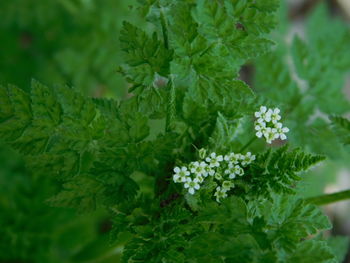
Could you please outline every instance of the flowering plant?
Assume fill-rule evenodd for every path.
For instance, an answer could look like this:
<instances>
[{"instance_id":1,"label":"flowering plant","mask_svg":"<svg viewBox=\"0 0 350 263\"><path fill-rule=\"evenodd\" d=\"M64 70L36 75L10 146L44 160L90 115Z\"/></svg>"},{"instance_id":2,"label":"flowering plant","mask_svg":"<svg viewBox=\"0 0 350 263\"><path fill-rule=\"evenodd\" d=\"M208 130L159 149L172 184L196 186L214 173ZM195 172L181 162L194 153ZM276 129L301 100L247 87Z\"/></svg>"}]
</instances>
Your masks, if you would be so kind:
<instances>
[{"instance_id":1,"label":"flowering plant","mask_svg":"<svg viewBox=\"0 0 350 263\"><path fill-rule=\"evenodd\" d=\"M258 1L232 0L209 1L205 0L140 0L132 8L148 26L146 31L128 22L123 23L120 39L124 62L118 69L129 85L129 96L122 100L87 98L66 86L51 88L33 80L30 95L13 86L0 87L0 135L10 145L24 156L29 167L39 176L54 175L62 184L61 190L47 201L52 205L73 208L83 211L92 211L98 208L107 211L113 224L111 239L122 253L122 262L178 263L214 262L291 262L295 263L336 262L343 254L331 245L332 241L322 233L331 228L331 223L317 205L348 198L348 191L338 195L307 198L298 192L305 171L327 159L324 151L312 154L297 146L304 145L294 137L302 129L297 125L308 122L298 117L306 115L300 94L292 88L291 102L283 98L268 96L259 90L253 91L240 77L241 67L249 61L257 61L272 50L273 43L267 36L277 25L275 13L279 5L279 0ZM306 53L305 43L296 41L295 52L297 57L295 64L307 71L308 67L300 57ZM257 86L265 86L270 81L260 67L256 77L263 79ZM277 85L291 83L290 74L281 74L281 78L274 79ZM346 121L335 117L337 125L347 129ZM286 113L285 120L290 129L284 126L280 112ZM265 101L264 105L277 105L282 109L263 107L261 101ZM310 73L310 80L318 79ZM310 143L308 148L314 148L316 144ZM256 138L265 138L267 145L263 141Z\"/></svg>"}]
</instances>

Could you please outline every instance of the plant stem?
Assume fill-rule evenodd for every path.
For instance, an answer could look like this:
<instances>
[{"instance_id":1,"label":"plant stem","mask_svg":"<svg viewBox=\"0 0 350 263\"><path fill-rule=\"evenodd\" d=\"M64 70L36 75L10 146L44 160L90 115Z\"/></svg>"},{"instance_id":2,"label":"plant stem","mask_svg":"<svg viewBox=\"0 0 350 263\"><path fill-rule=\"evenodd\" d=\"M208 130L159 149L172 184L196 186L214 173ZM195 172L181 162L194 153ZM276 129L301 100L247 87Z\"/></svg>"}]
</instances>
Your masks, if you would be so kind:
<instances>
[{"instance_id":1,"label":"plant stem","mask_svg":"<svg viewBox=\"0 0 350 263\"><path fill-rule=\"evenodd\" d=\"M325 205L336 202L345 200L350 199L350 189L348 190L342 191L335 193L331 194L327 194L314 197L307 198L306 201L317 205Z\"/></svg>"},{"instance_id":2,"label":"plant stem","mask_svg":"<svg viewBox=\"0 0 350 263\"><path fill-rule=\"evenodd\" d=\"M240 150L240 152L242 152L252 144L252 143L258 138L254 135Z\"/></svg>"},{"instance_id":3,"label":"plant stem","mask_svg":"<svg viewBox=\"0 0 350 263\"><path fill-rule=\"evenodd\" d=\"M165 126L166 132L168 132L171 130L171 126L175 118L176 114L176 98L175 87L172 76L170 76L170 84L169 82L170 87L168 103L166 117L166 128Z\"/></svg>"},{"instance_id":4,"label":"plant stem","mask_svg":"<svg viewBox=\"0 0 350 263\"><path fill-rule=\"evenodd\" d=\"M168 101L166 118L165 131L168 132L171 130L171 124L172 124L176 114L176 108L175 101L176 99L175 88L172 74L171 76L170 74L169 87L169 96ZM160 6L160 17L162 30L164 45L165 49L169 49L168 32L167 26L167 22L164 14L163 7Z\"/></svg>"},{"instance_id":5,"label":"plant stem","mask_svg":"<svg viewBox=\"0 0 350 263\"><path fill-rule=\"evenodd\" d=\"M169 49L168 38L168 33L166 20L164 14L162 6L161 8L160 17L161 21L162 33L163 35L164 45L166 49Z\"/></svg>"}]
</instances>

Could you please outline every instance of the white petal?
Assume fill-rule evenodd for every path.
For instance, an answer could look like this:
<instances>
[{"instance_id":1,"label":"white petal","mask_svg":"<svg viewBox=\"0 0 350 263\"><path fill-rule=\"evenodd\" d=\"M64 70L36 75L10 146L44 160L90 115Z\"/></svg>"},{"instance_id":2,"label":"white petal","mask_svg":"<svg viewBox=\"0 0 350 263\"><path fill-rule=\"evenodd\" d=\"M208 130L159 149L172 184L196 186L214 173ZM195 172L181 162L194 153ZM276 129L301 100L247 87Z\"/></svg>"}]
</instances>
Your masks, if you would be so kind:
<instances>
[{"instance_id":1,"label":"white petal","mask_svg":"<svg viewBox=\"0 0 350 263\"><path fill-rule=\"evenodd\" d=\"M234 179L236 177L235 174L230 174L229 177L230 179Z\"/></svg>"},{"instance_id":2,"label":"white petal","mask_svg":"<svg viewBox=\"0 0 350 263\"><path fill-rule=\"evenodd\" d=\"M262 133L261 131L258 131L256 134L257 137L260 138L261 138L263 134Z\"/></svg>"},{"instance_id":3,"label":"white petal","mask_svg":"<svg viewBox=\"0 0 350 263\"><path fill-rule=\"evenodd\" d=\"M194 192L194 188L189 188L188 192L192 195L193 195L195 191Z\"/></svg>"},{"instance_id":4,"label":"white petal","mask_svg":"<svg viewBox=\"0 0 350 263\"><path fill-rule=\"evenodd\" d=\"M228 155L225 155L224 159L225 161L229 161L229 159L230 159Z\"/></svg>"},{"instance_id":5,"label":"white petal","mask_svg":"<svg viewBox=\"0 0 350 263\"><path fill-rule=\"evenodd\" d=\"M280 134L281 141L282 140L286 140L287 138L288 137L284 134Z\"/></svg>"},{"instance_id":6,"label":"white petal","mask_svg":"<svg viewBox=\"0 0 350 263\"><path fill-rule=\"evenodd\" d=\"M198 178L195 178L193 181L193 182L198 183L199 182Z\"/></svg>"},{"instance_id":7,"label":"white petal","mask_svg":"<svg viewBox=\"0 0 350 263\"><path fill-rule=\"evenodd\" d=\"M197 190L200 189L200 185L198 184L197 184L193 187Z\"/></svg>"},{"instance_id":8,"label":"white petal","mask_svg":"<svg viewBox=\"0 0 350 263\"><path fill-rule=\"evenodd\" d=\"M210 156L212 157L210 158L215 158L216 157L216 153L214 152L213 153L212 152Z\"/></svg>"},{"instance_id":9,"label":"white petal","mask_svg":"<svg viewBox=\"0 0 350 263\"><path fill-rule=\"evenodd\" d=\"M221 155L220 154L217 158L218 161L223 161L223 156Z\"/></svg>"},{"instance_id":10,"label":"white petal","mask_svg":"<svg viewBox=\"0 0 350 263\"><path fill-rule=\"evenodd\" d=\"M189 188L189 184L187 183L185 183L184 186L184 188Z\"/></svg>"},{"instance_id":11,"label":"white petal","mask_svg":"<svg viewBox=\"0 0 350 263\"><path fill-rule=\"evenodd\" d=\"M279 129L282 128L282 123L278 122L276 124L275 122L275 127Z\"/></svg>"},{"instance_id":12,"label":"white petal","mask_svg":"<svg viewBox=\"0 0 350 263\"><path fill-rule=\"evenodd\" d=\"M279 108L275 108L274 111L275 114L279 114L280 113L280 109Z\"/></svg>"},{"instance_id":13,"label":"white petal","mask_svg":"<svg viewBox=\"0 0 350 263\"><path fill-rule=\"evenodd\" d=\"M179 173L181 171L179 167L175 167L174 170L175 173Z\"/></svg>"},{"instance_id":14,"label":"white petal","mask_svg":"<svg viewBox=\"0 0 350 263\"><path fill-rule=\"evenodd\" d=\"M260 118L261 117L261 113L259 112L255 112L255 114L254 114L256 118Z\"/></svg>"},{"instance_id":15,"label":"white petal","mask_svg":"<svg viewBox=\"0 0 350 263\"><path fill-rule=\"evenodd\" d=\"M206 162L210 163L211 159L212 158L208 157L204 160L206 160Z\"/></svg>"},{"instance_id":16,"label":"white petal","mask_svg":"<svg viewBox=\"0 0 350 263\"><path fill-rule=\"evenodd\" d=\"M260 118L257 120L258 123L265 126L266 125L265 120L266 119Z\"/></svg>"},{"instance_id":17,"label":"white petal","mask_svg":"<svg viewBox=\"0 0 350 263\"><path fill-rule=\"evenodd\" d=\"M185 172L186 170L187 172L187 167L182 167L181 170Z\"/></svg>"},{"instance_id":18,"label":"white petal","mask_svg":"<svg viewBox=\"0 0 350 263\"><path fill-rule=\"evenodd\" d=\"M289 128L285 127L281 129L283 130L282 131L285 133L289 132Z\"/></svg>"},{"instance_id":19,"label":"white petal","mask_svg":"<svg viewBox=\"0 0 350 263\"><path fill-rule=\"evenodd\" d=\"M188 172L187 170L185 173L186 176L189 176L190 174L189 170Z\"/></svg>"},{"instance_id":20,"label":"white petal","mask_svg":"<svg viewBox=\"0 0 350 263\"><path fill-rule=\"evenodd\" d=\"M261 106L260 108L260 112L265 113L267 111L267 107L265 106Z\"/></svg>"}]
</instances>

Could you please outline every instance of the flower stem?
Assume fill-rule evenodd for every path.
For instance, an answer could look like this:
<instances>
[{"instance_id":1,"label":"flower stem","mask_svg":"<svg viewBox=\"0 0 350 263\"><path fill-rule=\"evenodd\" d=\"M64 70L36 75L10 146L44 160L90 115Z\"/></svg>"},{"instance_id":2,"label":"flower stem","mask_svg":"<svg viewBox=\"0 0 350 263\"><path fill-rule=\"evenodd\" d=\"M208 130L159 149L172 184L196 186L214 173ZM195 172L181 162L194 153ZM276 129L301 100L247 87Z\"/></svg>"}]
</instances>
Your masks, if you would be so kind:
<instances>
[{"instance_id":1,"label":"flower stem","mask_svg":"<svg viewBox=\"0 0 350 263\"><path fill-rule=\"evenodd\" d=\"M314 197L307 198L306 201L317 205L325 205L330 204L336 202L345 200L350 199L350 189L348 190L342 191L335 193L322 195Z\"/></svg>"},{"instance_id":2,"label":"flower stem","mask_svg":"<svg viewBox=\"0 0 350 263\"><path fill-rule=\"evenodd\" d=\"M240 150L240 152L242 152L252 144L252 143L258 138L254 135Z\"/></svg>"}]
</instances>

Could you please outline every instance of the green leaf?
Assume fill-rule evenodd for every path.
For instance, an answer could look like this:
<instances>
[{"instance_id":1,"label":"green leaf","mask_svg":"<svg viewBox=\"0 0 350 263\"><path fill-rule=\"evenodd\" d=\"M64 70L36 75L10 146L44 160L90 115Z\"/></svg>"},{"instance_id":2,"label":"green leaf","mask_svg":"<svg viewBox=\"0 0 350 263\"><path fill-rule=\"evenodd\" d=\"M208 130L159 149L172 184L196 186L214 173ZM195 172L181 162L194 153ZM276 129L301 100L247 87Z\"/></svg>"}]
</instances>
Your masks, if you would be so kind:
<instances>
[{"instance_id":1,"label":"green leaf","mask_svg":"<svg viewBox=\"0 0 350 263\"><path fill-rule=\"evenodd\" d=\"M332 250L333 254L336 255L337 259L339 262L343 262L348 252L348 248L350 243L349 237L341 236L332 236L327 239L327 242L329 246Z\"/></svg>"},{"instance_id":2,"label":"green leaf","mask_svg":"<svg viewBox=\"0 0 350 263\"><path fill-rule=\"evenodd\" d=\"M230 145L236 140L237 140L237 131L239 123L239 120L235 119L233 120L229 120L226 118L219 112L218 115L215 128L210 138L209 137L209 142L211 146L210 148L216 152L229 152L226 150L230 149Z\"/></svg>"},{"instance_id":3,"label":"green leaf","mask_svg":"<svg viewBox=\"0 0 350 263\"><path fill-rule=\"evenodd\" d=\"M166 49L163 43L158 40L156 32L150 37L142 30L127 22L124 22L120 37L121 48L124 54L124 60L127 65L121 68L120 71L130 83L134 84L136 87L140 85L151 86L155 80L157 75L166 77L169 73L169 63L173 53Z\"/></svg>"},{"instance_id":4,"label":"green leaf","mask_svg":"<svg viewBox=\"0 0 350 263\"><path fill-rule=\"evenodd\" d=\"M203 209L198 215L196 222L207 225L211 224L222 225L227 232L226 233L234 236L247 233L249 228L249 225L247 217L247 209L246 205L242 199L233 196L223 200L222 205L214 202L211 202L206 206Z\"/></svg>"},{"instance_id":5,"label":"green leaf","mask_svg":"<svg viewBox=\"0 0 350 263\"><path fill-rule=\"evenodd\" d=\"M32 112L30 104L30 97L20 89L16 87L12 86L5 87L1 86L0 89L0 133L1 137L8 141L13 141L19 138L23 133L32 120Z\"/></svg>"},{"instance_id":6,"label":"green leaf","mask_svg":"<svg viewBox=\"0 0 350 263\"><path fill-rule=\"evenodd\" d=\"M295 252L289 256L285 262L290 263L312 263L316 262L325 263L334 263L338 262L335 257L330 248L328 247L326 242L324 241L306 240L308 241L303 241L297 248Z\"/></svg>"},{"instance_id":7,"label":"green leaf","mask_svg":"<svg viewBox=\"0 0 350 263\"><path fill-rule=\"evenodd\" d=\"M258 245L252 236L248 235L229 236L218 233L212 232L208 232L203 234L202 234L191 240L189 247L185 252L186 254L186 258L192 259L193 258L195 262L204 262L219 263L223 262L223 257L226 259L224 262L253 262L261 252Z\"/></svg>"},{"instance_id":8,"label":"green leaf","mask_svg":"<svg viewBox=\"0 0 350 263\"><path fill-rule=\"evenodd\" d=\"M274 196L272 202L266 201L261 203L261 212L266 221L267 225L270 230L267 234L272 242L274 247L288 251L293 254L293 250L303 237L305 238L316 233L321 230L326 230L331 228L331 224L329 220L317 206L308 204L304 201L291 196Z\"/></svg>"},{"instance_id":9,"label":"green leaf","mask_svg":"<svg viewBox=\"0 0 350 263\"><path fill-rule=\"evenodd\" d=\"M350 143L350 121L347 119L340 116L331 116L330 119L332 121L333 129L339 140L345 145L349 145Z\"/></svg>"},{"instance_id":10,"label":"green leaf","mask_svg":"<svg viewBox=\"0 0 350 263\"><path fill-rule=\"evenodd\" d=\"M204 1L198 1L197 6L194 12L194 17L199 26L199 33L206 38L209 42L213 44L213 50L217 55L222 54L231 60L232 66L242 64L246 59L254 57L266 52L273 42L259 36L268 32L276 25L273 13L276 9L277 0L270 4L270 8L257 5L253 2L241 1L228 1L220 2Z\"/></svg>"},{"instance_id":11,"label":"green leaf","mask_svg":"<svg viewBox=\"0 0 350 263\"><path fill-rule=\"evenodd\" d=\"M258 155L256 161L253 162L248 172L251 175L246 178L252 188L248 191L254 195L262 195L269 196L271 192L288 194L295 192L294 187L297 181L302 180L298 173L307 170L307 169L325 159L325 157L321 155L315 155L304 153L299 149L295 149L291 151L288 150L288 145L275 150L270 149L266 152Z\"/></svg>"},{"instance_id":12,"label":"green leaf","mask_svg":"<svg viewBox=\"0 0 350 263\"><path fill-rule=\"evenodd\" d=\"M247 85L243 82L238 80L233 80L229 82L220 82L216 80L210 79L203 81L199 79L197 84L190 88L185 95L183 106L183 113L184 117L191 126L201 126L203 122L207 122L211 119L215 120L217 116L217 112L221 112L223 115L237 118L239 113L250 112L254 95Z\"/></svg>"},{"instance_id":13,"label":"green leaf","mask_svg":"<svg viewBox=\"0 0 350 263\"><path fill-rule=\"evenodd\" d=\"M97 203L102 190L103 190L103 186L98 182L94 180L85 177L76 179L66 183L63 185L63 189L60 193L55 196L50 198L48 201L50 205L60 207L76 208L80 211L85 211L83 212L91 211L95 210L98 205Z\"/></svg>"}]
</instances>

